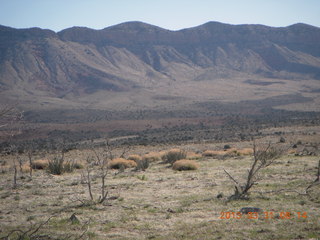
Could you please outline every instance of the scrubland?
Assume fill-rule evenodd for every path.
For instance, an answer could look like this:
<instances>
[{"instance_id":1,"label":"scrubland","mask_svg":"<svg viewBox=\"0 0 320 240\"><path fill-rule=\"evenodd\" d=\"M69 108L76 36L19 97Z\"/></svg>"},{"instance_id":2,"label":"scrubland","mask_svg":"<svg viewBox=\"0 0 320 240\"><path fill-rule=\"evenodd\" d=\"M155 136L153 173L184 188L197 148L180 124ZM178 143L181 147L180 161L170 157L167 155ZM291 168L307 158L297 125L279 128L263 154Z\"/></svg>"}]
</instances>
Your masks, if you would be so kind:
<instances>
[{"instance_id":1,"label":"scrubland","mask_svg":"<svg viewBox=\"0 0 320 240\"><path fill-rule=\"evenodd\" d=\"M65 162L74 162L79 167L59 175L49 173L43 156L34 154L34 163L40 164L44 168L33 170L31 178L28 169L22 171L17 167L16 185L13 184L14 174L13 160L25 156L7 155L1 157L0 208L0 236L5 240L7 235L12 239L17 239L24 234L25 239L316 239L320 237L320 184L314 184L317 175L319 158L318 154L319 140L315 135L301 135L285 134L286 142L279 142L279 137L266 137L255 140L259 146L270 142L275 146L285 149L284 154L270 165L259 172L257 184L253 186L247 199L237 200L228 199L234 191L234 183L226 174L224 169L238 181L243 182L252 163L252 153L253 142L232 142L147 146L134 146L123 156L112 161L131 163L126 166L110 167L111 161L107 161L105 184L106 198L101 204L97 200L101 193L101 177L99 164L89 166L89 159L94 160L96 153L103 157L104 148L88 149L72 150L64 154ZM183 159L175 163L192 163L193 167L188 169L175 167L174 163L166 162L168 152L181 152ZM258 216L237 213L244 207L255 207L263 209ZM148 159L148 166L144 169L137 168L137 162ZM89 172L93 201L89 196L87 173ZM122 152L121 147L112 150L116 159ZM48 153L45 157L50 161L55 155Z\"/></svg>"}]
</instances>

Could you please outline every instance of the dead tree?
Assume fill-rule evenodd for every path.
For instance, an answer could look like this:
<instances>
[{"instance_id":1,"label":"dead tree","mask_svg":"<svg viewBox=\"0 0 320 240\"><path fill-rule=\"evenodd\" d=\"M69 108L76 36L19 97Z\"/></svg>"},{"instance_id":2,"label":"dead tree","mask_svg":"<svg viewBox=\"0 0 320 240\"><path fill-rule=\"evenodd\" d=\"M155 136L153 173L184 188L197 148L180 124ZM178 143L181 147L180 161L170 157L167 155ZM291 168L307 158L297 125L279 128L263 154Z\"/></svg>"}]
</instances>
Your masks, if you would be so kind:
<instances>
[{"instance_id":1,"label":"dead tree","mask_svg":"<svg viewBox=\"0 0 320 240\"><path fill-rule=\"evenodd\" d=\"M88 164L86 169L87 171L87 183L86 181L88 188L88 190L91 201L92 201L94 200L92 192L91 181L90 171L91 171L89 166ZM89 163L87 160L87 164Z\"/></svg>"},{"instance_id":2,"label":"dead tree","mask_svg":"<svg viewBox=\"0 0 320 240\"><path fill-rule=\"evenodd\" d=\"M82 174L86 176L86 180L85 181L88 187L88 190L91 201L95 202L94 197L92 192L91 177L92 179L91 173L95 171L96 169L97 177L101 179L100 194L97 200L95 200L99 203L102 203L107 199L108 193L107 187L106 180L108 173L108 162L114 158L114 156L113 152L114 146L113 146L107 141L106 147L100 152L93 148L92 146L92 152L94 153L94 157L88 157L87 160L86 174Z\"/></svg>"},{"instance_id":3,"label":"dead tree","mask_svg":"<svg viewBox=\"0 0 320 240\"><path fill-rule=\"evenodd\" d=\"M253 154L252 165L248 171L246 179L244 183L241 183L238 181L229 173L224 169L224 171L228 176L235 184L234 188L235 188L234 194L229 197L229 200L247 199L249 194L249 190L261 180L258 176L259 171L269 166L273 163L275 159L279 158L282 154L283 151L274 147L270 143L264 148L258 149L256 142L254 142L253 147Z\"/></svg>"}]
</instances>

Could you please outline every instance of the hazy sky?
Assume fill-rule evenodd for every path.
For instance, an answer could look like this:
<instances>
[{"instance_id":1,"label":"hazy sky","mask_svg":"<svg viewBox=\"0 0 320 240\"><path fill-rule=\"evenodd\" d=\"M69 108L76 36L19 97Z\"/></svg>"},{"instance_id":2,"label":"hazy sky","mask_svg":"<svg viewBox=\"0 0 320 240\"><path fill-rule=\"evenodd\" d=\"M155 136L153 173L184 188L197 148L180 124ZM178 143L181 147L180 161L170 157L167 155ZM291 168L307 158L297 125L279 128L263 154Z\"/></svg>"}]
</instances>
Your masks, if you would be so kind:
<instances>
[{"instance_id":1,"label":"hazy sky","mask_svg":"<svg viewBox=\"0 0 320 240\"><path fill-rule=\"evenodd\" d=\"M242 24L249 23L262 24L272 26L287 26L299 22L305 23L320 27L320 0L0 0L0 25L3 25L18 28L38 27L51 29L57 31L74 26L84 26L96 29L101 29L109 26L128 21L141 21L162 27L167 29L174 30L196 26L209 21L216 21L234 24Z\"/></svg>"}]
</instances>

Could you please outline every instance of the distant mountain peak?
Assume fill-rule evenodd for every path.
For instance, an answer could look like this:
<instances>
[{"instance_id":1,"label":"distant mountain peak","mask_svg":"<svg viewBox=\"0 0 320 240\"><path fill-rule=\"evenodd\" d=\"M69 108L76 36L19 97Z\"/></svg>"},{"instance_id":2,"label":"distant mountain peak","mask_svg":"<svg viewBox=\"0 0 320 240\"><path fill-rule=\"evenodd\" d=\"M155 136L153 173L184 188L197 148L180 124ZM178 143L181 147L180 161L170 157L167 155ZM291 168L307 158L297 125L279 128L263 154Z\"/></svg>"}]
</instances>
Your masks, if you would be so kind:
<instances>
[{"instance_id":1,"label":"distant mountain peak","mask_svg":"<svg viewBox=\"0 0 320 240\"><path fill-rule=\"evenodd\" d=\"M139 21L128 21L130 22L126 22L111 26L104 29L105 30L112 30L135 31L170 31L157 26L146 23Z\"/></svg>"}]
</instances>

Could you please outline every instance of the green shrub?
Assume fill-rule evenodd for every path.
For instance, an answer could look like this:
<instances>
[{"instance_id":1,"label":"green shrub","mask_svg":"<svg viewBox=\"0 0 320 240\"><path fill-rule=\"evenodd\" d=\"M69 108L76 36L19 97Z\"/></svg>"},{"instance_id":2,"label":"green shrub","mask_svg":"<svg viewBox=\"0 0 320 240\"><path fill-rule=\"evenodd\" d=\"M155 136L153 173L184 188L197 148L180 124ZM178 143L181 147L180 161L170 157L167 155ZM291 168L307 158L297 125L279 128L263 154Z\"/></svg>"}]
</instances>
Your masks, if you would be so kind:
<instances>
[{"instance_id":1,"label":"green shrub","mask_svg":"<svg viewBox=\"0 0 320 240\"><path fill-rule=\"evenodd\" d=\"M224 145L224 150L231 149L231 146L227 144L228 145Z\"/></svg>"}]
</instances>

